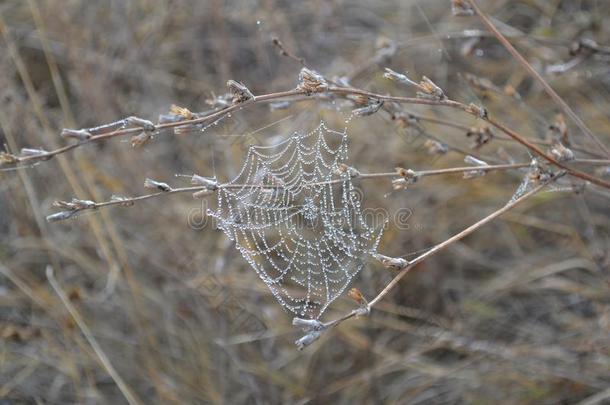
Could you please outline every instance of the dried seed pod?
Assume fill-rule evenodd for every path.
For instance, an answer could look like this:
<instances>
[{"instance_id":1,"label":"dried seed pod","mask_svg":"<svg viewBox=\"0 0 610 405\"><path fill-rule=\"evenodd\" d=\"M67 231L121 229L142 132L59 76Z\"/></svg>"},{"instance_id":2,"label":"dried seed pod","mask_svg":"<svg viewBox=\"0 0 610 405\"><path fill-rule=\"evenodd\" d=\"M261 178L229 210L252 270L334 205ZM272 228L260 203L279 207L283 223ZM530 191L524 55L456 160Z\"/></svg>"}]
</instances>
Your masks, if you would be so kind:
<instances>
[{"instance_id":1,"label":"dried seed pod","mask_svg":"<svg viewBox=\"0 0 610 405\"><path fill-rule=\"evenodd\" d=\"M123 196L112 195L110 201L116 202L120 202L120 205L125 207L132 206L136 203L135 202L128 198Z\"/></svg>"},{"instance_id":2,"label":"dried seed pod","mask_svg":"<svg viewBox=\"0 0 610 405\"><path fill-rule=\"evenodd\" d=\"M352 110L352 114L359 117L368 116L378 112L383 105L383 101L377 101L366 106Z\"/></svg>"},{"instance_id":3,"label":"dried seed pod","mask_svg":"<svg viewBox=\"0 0 610 405\"><path fill-rule=\"evenodd\" d=\"M255 98L249 89L242 83L238 82L234 80L227 81L227 85L232 95L232 104L238 104Z\"/></svg>"},{"instance_id":4,"label":"dried seed pod","mask_svg":"<svg viewBox=\"0 0 610 405\"><path fill-rule=\"evenodd\" d=\"M76 130L72 129L68 129L64 128L61 133L61 137L66 138L71 138L76 139L80 141L83 141L88 139L91 138L92 134L88 131L84 129L80 129Z\"/></svg>"},{"instance_id":5,"label":"dried seed pod","mask_svg":"<svg viewBox=\"0 0 610 405\"><path fill-rule=\"evenodd\" d=\"M407 189L409 182L404 178L398 178L392 180L392 187L394 191L401 191Z\"/></svg>"},{"instance_id":6,"label":"dried seed pod","mask_svg":"<svg viewBox=\"0 0 610 405\"><path fill-rule=\"evenodd\" d=\"M342 175L349 172L349 176L353 178L360 176L360 172L356 169L343 163L341 163L337 165L334 170L334 174L338 175Z\"/></svg>"},{"instance_id":7,"label":"dried seed pod","mask_svg":"<svg viewBox=\"0 0 610 405\"><path fill-rule=\"evenodd\" d=\"M89 200L83 200L74 198L69 202L64 201L58 200L60 201L55 201L52 205L59 208L76 211L80 210L96 208L96 202Z\"/></svg>"},{"instance_id":8,"label":"dried seed pod","mask_svg":"<svg viewBox=\"0 0 610 405\"><path fill-rule=\"evenodd\" d=\"M374 257L381 262L384 267L389 268L393 270L400 270L408 266L409 262L402 258L394 258L379 254L375 254Z\"/></svg>"},{"instance_id":9,"label":"dried seed pod","mask_svg":"<svg viewBox=\"0 0 610 405\"><path fill-rule=\"evenodd\" d=\"M481 106L479 106L473 103L470 103L465 109L466 112L477 116L482 119L484 119L488 118L488 113L487 109Z\"/></svg>"},{"instance_id":10,"label":"dried seed pod","mask_svg":"<svg viewBox=\"0 0 610 405\"><path fill-rule=\"evenodd\" d=\"M354 105L359 107L361 106L365 106L369 105L371 99L369 97L357 94L348 94L346 97L347 99L352 101Z\"/></svg>"},{"instance_id":11,"label":"dried seed pod","mask_svg":"<svg viewBox=\"0 0 610 405\"><path fill-rule=\"evenodd\" d=\"M131 146L135 148L143 145L152 139L153 135L152 133L147 131L144 131L139 134L132 136L130 140Z\"/></svg>"},{"instance_id":12,"label":"dried seed pod","mask_svg":"<svg viewBox=\"0 0 610 405\"><path fill-rule=\"evenodd\" d=\"M60 200L59 200L52 202L52 206L54 207L68 209L73 209L72 205L68 202Z\"/></svg>"},{"instance_id":13,"label":"dried seed pod","mask_svg":"<svg viewBox=\"0 0 610 405\"><path fill-rule=\"evenodd\" d=\"M97 204L93 201L89 200L84 200L73 198L71 202L71 203L77 210L90 209L95 208Z\"/></svg>"},{"instance_id":14,"label":"dried seed pod","mask_svg":"<svg viewBox=\"0 0 610 405\"><path fill-rule=\"evenodd\" d=\"M24 156L39 156L44 155L48 153L47 151L43 149L31 148L22 148L20 153Z\"/></svg>"},{"instance_id":15,"label":"dried seed pod","mask_svg":"<svg viewBox=\"0 0 610 405\"><path fill-rule=\"evenodd\" d=\"M328 84L326 80L322 75L315 71L304 67L301 70L299 74L299 81L297 89L304 91L306 94L310 94L324 91L328 88Z\"/></svg>"},{"instance_id":16,"label":"dried seed pod","mask_svg":"<svg viewBox=\"0 0 610 405\"><path fill-rule=\"evenodd\" d=\"M313 319L306 319L295 317L292 322L293 326L300 327L304 332L324 330L326 327L323 323L317 320Z\"/></svg>"},{"instance_id":17,"label":"dried seed pod","mask_svg":"<svg viewBox=\"0 0 610 405\"><path fill-rule=\"evenodd\" d=\"M174 115L179 116L186 120L191 120L196 118L196 114L192 113L189 109L175 105L170 106L170 114Z\"/></svg>"},{"instance_id":18,"label":"dried seed pod","mask_svg":"<svg viewBox=\"0 0 610 405\"><path fill-rule=\"evenodd\" d=\"M51 214L46 217L47 222L57 222L59 221L68 219L76 215L78 211L74 210L70 210L68 211L62 211L57 213Z\"/></svg>"},{"instance_id":19,"label":"dried seed pod","mask_svg":"<svg viewBox=\"0 0 610 405\"><path fill-rule=\"evenodd\" d=\"M158 120L159 124L173 123L188 120L192 120L198 118L198 115L190 111L189 109L175 105L171 105L169 113L165 114L160 114Z\"/></svg>"},{"instance_id":20,"label":"dried seed pod","mask_svg":"<svg viewBox=\"0 0 610 405\"><path fill-rule=\"evenodd\" d=\"M421 98L431 99L438 100L442 100L447 99L442 89L426 76L423 76L421 81L418 86L421 91L417 92L417 96Z\"/></svg>"},{"instance_id":21,"label":"dried seed pod","mask_svg":"<svg viewBox=\"0 0 610 405\"><path fill-rule=\"evenodd\" d=\"M311 331L299 339L295 341L295 345L296 345L299 351L310 345L316 341L317 340L318 340L322 333L322 331Z\"/></svg>"},{"instance_id":22,"label":"dried seed pod","mask_svg":"<svg viewBox=\"0 0 610 405\"><path fill-rule=\"evenodd\" d=\"M348 296L352 299L357 302L359 306L367 306L368 302L360 291L356 288L351 288L348 292Z\"/></svg>"},{"instance_id":23,"label":"dried seed pod","mask_svg":"<svg viewBox=\"0 0 610 405\"><path fill-rule=\"evenodd\" d=\"M548 168L544 166L537 159L533 159L530 165L530 169L527 175L530 181L535 183L544 182L550 179L553 175Z\"/></svg>"},{"instance_id":24,"label":"dried seed pod","mask_svg":"<svg viewBox=\"0 0 610 405\"><path fill-rule=\"evenodd\" d=\"M125 122L129 125L135 127L140 127L146 132L154 132L156 129L155 125L150 121L135 116L131 116L127 118L126 117Z\"/></svg>"},{"instance_id":25,"label":"dried seed pod","mask_svg":"<svg viewBox=\"0 0 610 405\"><path fill-rule=\"evenodd\" d=\"M308 346L317 340L321 335L328 326L319 321L314 319L304 319L295 317L292 322L294 326L301 328L306 334L295 342L299 350L301 350Z\"/></svg>"},{"instance_id":26,"label":"dried seed pod","mask_svg":"<svg viewBox=\"0 0 610 405\"><path fill-rule=\"evenodd\" d=\"M385 68L384 78L403 84L418 87L420 85L410 79L404 74L399 73L392 70L393 69Z\"/></svg>"},{"instance_id":27,"label":"dried seed pod","mask_svg":"<svg viewBox=\"0 0 610 405\"><path fill-rule=\"evenodd\" d=\"M407 169L400 167L396 167L395 169L398 175L404 179L408 184L412 184L418 181L418 176L416 172L411 169Z\"/></svg>"},{"instance_id":28,"label":"dried seed pod","mask_svg":"<svg viewBox=\"0 0 610 405\"><path fill-rule=\"evenodd\" d=\"M560 142L556 142L551 148L550 152L557 160L561 162L573 160L575 158L574 154L572 150L566 147Z\"/></svg>"},{"instance_id":29,"label":"dried seed pod","mask_svg":"<svg viewBox=\"0 0 610 405\"><path fill-rule=\"evenodd\" d=\"M146 178L144 183L144 187L150 189L161 190L159 191L168 192L172 190L172 189L167 183L159 182L149 178Z\"/></svg>"},{"instance_id":30,"label":"dried seed pod","mask_svg":"<svg viewBox=\"0 0 610 405\"><path fill-rule=\"evenodd\" d=\"M200 176L195 174L194 173L191 179L191 184L196 185L198 185L206 187L207 189L214 190L218 188L218 183L216 179L217 178L212 178Z\"/></svg>"}]
</instances>

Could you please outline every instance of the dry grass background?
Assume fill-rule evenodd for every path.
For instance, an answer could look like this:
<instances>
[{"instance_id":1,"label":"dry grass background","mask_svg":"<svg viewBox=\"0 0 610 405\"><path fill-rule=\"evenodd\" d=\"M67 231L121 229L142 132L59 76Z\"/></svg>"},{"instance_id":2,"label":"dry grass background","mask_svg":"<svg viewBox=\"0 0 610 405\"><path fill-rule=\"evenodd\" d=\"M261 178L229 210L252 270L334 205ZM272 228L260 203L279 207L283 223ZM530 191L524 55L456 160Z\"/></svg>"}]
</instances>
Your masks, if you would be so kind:
<instances>
[{"instance_id":1,"label":"dry grass background","mask_svg":"<svg viewBox=\"0 0 610 405\"><path fill-rule=\"evenodd\" d=\"M0 328L0 397L3 403L123 403L123 395L45 277L45 268L52 263L59 283L125 384L143 403L515 403L538 404L575 403L610 389L609 209L607 191L590 187L583 193L543 193L421 265L367 317L346 322L300 353L292 343L299 335L266 288L221 232L208 226L196 231L187 220L202 204L187 195L146 201L130 208L112 208L56 224L44 223L53 200L78 196L102 201L114 194L140 195L145 176L179 185L174 173L213 175L228 181L241 166L245 145L278 140L295 130L310 131L324 118L330 127L341 129L351 107L307 101L274 112L264 105L251 106L203 132L180 136L162 134L138 150L121 139L86 146L31 168L0 172ZM280 55L270 40L276 35L290 51L327 76L352 75L354 85L381 93L412 94L382 77L384 67L434 79L452 98L484 104L495 117L531 139L543 140L558 108L494 38L464 39L465 30L483 29L476 17L453 18L448 1L233 1L143 0L133 1L11 0L0 3L2 40L0 44L0 143L12 148L61 145L60 129L94 126L134 114L153 120L173 103L198 111L207 110L206 100L224 92L227 79L242 80L256 95L294 88L300 63ZM524 174L513 170L464 181L459 175L425 178L406 191L392 193L389 180L362 183L366 206L411 210L407 230L389 226L379 251L394 256L416 253L441 241L507 203ZM583 36L610 45L610 3L600 0L492 0L479 2L537 70L570 61L569 45ZM425 153L424 137L380 114L352 120L348 127L351 165L365 172L391 171L396 166L423 169L463 166L463 154L452 151L440 157ZM609 55L595 54L563 73L544 76L606 145L610 145ZM391 279L392 273L371 262L352 284L371 297ZM468 150L472 141L459 129L422 121L425 131L457 149ZM409 111L467 126L477 125L470 116L428 106L406 106ZM495 160L500 147L520 162L531 159L523 148L496 138L475 153ZM514 86L522 100L471 86L466 74L489 78L499 88ZM373 61L381 37L396 41L398 52L379 65ZM567 124L574 144L596 149L571 123ZM328 315L354 307L347 298L335 302Z\"/></svg>"}]
</instances>

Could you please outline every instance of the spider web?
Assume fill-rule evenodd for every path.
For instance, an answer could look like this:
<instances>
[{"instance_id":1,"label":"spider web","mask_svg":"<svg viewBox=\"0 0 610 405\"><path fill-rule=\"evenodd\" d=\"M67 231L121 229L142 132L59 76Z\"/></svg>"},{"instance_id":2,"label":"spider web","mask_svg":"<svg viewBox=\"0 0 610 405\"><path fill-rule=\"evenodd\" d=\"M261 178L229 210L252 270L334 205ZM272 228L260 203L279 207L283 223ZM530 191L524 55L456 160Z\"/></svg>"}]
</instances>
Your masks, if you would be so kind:
<instances>
[{"instance_id":1,"label":"spider web","mask_svg":"<svg viewBox=\"0 0 610 405\"><path fill-rule=\"evenodd\" d=\"M234 179L219 188L217 209L207 213L217 219L218 226L235 244L237 249L265 283L282 306L298 316L316 318L343 292L353 278L362 268L368 255L376 252L382 232L366 225L357 191L353 186L349 170L340 170L342 163L347 160L347 133L329 130L323 122L315 130L307 134L295 133L283 142L270 146L250 146L242 169Z\"/></svg>"}]
</instances>

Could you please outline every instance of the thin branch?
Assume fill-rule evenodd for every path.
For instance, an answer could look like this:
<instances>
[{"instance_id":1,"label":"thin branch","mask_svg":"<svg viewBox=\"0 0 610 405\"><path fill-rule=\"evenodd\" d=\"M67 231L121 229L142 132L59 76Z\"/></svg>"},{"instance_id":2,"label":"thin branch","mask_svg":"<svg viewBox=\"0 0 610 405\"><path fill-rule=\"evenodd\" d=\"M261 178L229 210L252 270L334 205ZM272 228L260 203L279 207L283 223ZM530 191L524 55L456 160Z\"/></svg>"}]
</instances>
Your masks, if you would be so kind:
<instances>
[{"instance_id":1,"label":"thin branch","mask_svg":"<svg viewBox=\"0 0 610 405\"><path fill-rule=\"evenodd\" d=\"M482 219L410 261L405 264L388 284L371 301L360 307L334 320L325 323L315 320L302 320L296 317L293 321L293 325L301 326L306 333L303 337L295 342L300 350L309 345L319 338L323 331L334 327L349 319L360 316L369 314L371 309L392 291L404 277L420 263L428 258L467 236L498 217L520 204L540 191L546 186L567 173L563 172L542 183L528 192Z\"/></svg>"},{"instance_id":2,"label":"thin branch","mask_svg":"<svg viewBox=\"0 0 610 405\"><path fill-rule=\"evenodd\" d=\"M53 222L71 218L85 211L89 211L112 206L120 206L129 207L138 202L149 199L184 193L193 193L196 197L198 192L204 192L203 197L211 194L221 189L240 189L249 188L280 189L281 185L231 183L220 184L214 188L203 186L195 186L176 188L172 188L162 183L169 188L159 192L132 197L115 196L109 201L98 202L81 200L73 200L72 203L56 202L55 205L67 209L47 216L48 221ZM514 163L508 164L457 167L441 169L414 171L410 170L410 178L415 180L424 177L462 173L500 171L530 167L532 163ZM399 171L375 173L360 173L356 171L358 173L351 178L355 179L368 180L382 178L388 178L399 179L404 178ZM345 182L344 177L332 180L310 183L310 187L338 184ZM602 162L610 164L610 160Z\"/></svg>"},{"instance_id":3,"label":"thin branch","mask_svg":"<svg viewBox=\"0 0 610 405\"><path fill-rule=\"evenodd\" d=\"M154 124L152 131L157 132L162 130L185 126L210 123L244 107L251 104L262 102L266 102L305 94L303 90L296 89L288 91L266 94L258 96L240 103L231 105L206 115L192 119L188 119L180 121ZM118 129L91 135L91 136L74 143L59 148L51 151L41 151L41 153L22 156L11 156L11 160L6 163L17 164L35 162L50 159L55 156L69 151L86 144L98 142L121 136L134 135L142 133L142 127L124 128L119 127ZM106 126L96 128L102 129ZM118 124L123 121L117 121ZM108 127L112 127L111 123Z\"/></svg>"},{"instance_id":4,"label":"thin branch","mask_svg":"<svg viewBox=\"0 0 610 405\"><path fill-rule=\"evenodd\" d=\"M571 168L553 157L548 155L537 146L524 138L514 131L502 124L488 117L482 118L503 132L535 153L554 165L563 169L569 174L610 190L610 183L581 171Z\"/></svg>"},{"instance_id":5,"label":"thin branch","mask_svg":"<svg viewBox=\"0 0 610 405\"><path fill-rule=\"evenodd\" d=\"M489 123L549 162L565 170L571 175L605 188L610 189L610 183L581 171L572 168L560 162L552 156L548 155L537 146L506 126L488 117L487 112L484 108L473 105L466 105L460 102L444 98L422 98L404 97L383 95L350 87L330 86L324 86L314 92L303 88L257 96L204 116L193 119L155 125L151 123L151 131L158 131L166 129L212 122L223 117L232 112L251 104L300 95L307 95L329 93L343 95L357 95L366 97L373 100L390 101L398 103L432 105L454 108L468 113ZM118 129L107 133L95 135L71 145L49 152L44 151L27 156L0 155L0 159L4 159L7 163L21 163L29 161L45 160L87 143L101 141L115 137L142 133L142 127Z\"/></svg>"},{"instance_id":6,"label":"thin branch","mask_svg":"<svg viewBox=\"0 0 610 405\"><path fill-rule=\"evenodd\" d=\"M100 202L75 200L76 202L71 209L46 216L47 220L53 222L71 218L83 211L92 210L112 206L122 206L129 207L140 201L169 195L192 192L196 197L198 192L207 192L205 195L209 195L221 189L238 189L249 188L280 189L282 185L254 184L232 183L224 183L212 188L205 186L196 186L176 188L169 188L160 192L132 197L113 196L112 200ZM531 163L519 163L473 166L456 167L440 169L424 170L415 171L409 170L410 179L415 180L425 177L463 173L501 171L531 167ZM365 180L384 178L400 179L405 177L399 171L374 173L361 173L355 170L356 174L351 178ZM571 162L595 165L610 165L610 160L596 159L579 159ZM331 180L311 183L311 187L342 183L345 179L339 178ZM78 201L84 202L79 205Z\"/></svg>"},{"instance_id":7,"label":"thin branch","mask_svg":"<svg viewBox=\"0 0 610 405\"><path fill-rule=\"evenodd\" d=\"M475 0L469 0L469 2L482 23L489 29L498 40L517 61L532 75L545 91L559 106L589 138L593 140L600 149L605 153L606 157L610 157L610 151L601 140L597 138L580 118L563 99L554 90L547 82L531 65L494 25L489 17L480 8Z\"/></svg>"},{"instance_id":8,"label":"thin branch","mask_svg":"<svg viewBox=\"0 0 610 405\"><path fill-rule=\"evenodd\" d=\"M409 112L408 114L417 120L456 129L466 132L470 131L472 128L468 126L456 123L452 121L438 118L425 116ZM603 156L598 152L579 146L570 145L570 148L576 151L588 154L594 156ZM528 139L533 144L545 146L552 146L555 144L551 141L537 140ZM507 141L514 142L514 139L507 136L494 135L494 139L501 141Z\"/></svg>"},{"instance_id":9,"label":"thin branch","mask_svg":"<svg viewBox=\"0 0 610 405\"><path fill-rule=\"evenodd\" d=\"M559 174L542 183L528 192L482 219L446 240L408 262L408 265L402 269L386 287L369 303L369 307L373 307L387 295L398 283L402 278L418 264L433 255L469 235L475 231L513 208L537 193L550 183L563 176L566 173L559 173Z\"/></svg>"},{"instance_id":10,"label":"thin branch","mask_svg":"<svg viewBox=\"0 0 610 405\"><path fill-rule=\"evenodd\" d=\"M519 134L499 122L489 118L486 111L476 106L468 105L452 100L445 99L441 100L424 99L392 96L387 96L357 89L331 86L326 90L332 92L354 94L365 96L374 99L400 103L423 104L443 106L458 109L466 112L489 123L538 155L554 165L563 169L569 174L610 190L610 183L581 171L572 168L560 162L552 156L548 155L538 147Z\"/></svg>"}]
</instances>

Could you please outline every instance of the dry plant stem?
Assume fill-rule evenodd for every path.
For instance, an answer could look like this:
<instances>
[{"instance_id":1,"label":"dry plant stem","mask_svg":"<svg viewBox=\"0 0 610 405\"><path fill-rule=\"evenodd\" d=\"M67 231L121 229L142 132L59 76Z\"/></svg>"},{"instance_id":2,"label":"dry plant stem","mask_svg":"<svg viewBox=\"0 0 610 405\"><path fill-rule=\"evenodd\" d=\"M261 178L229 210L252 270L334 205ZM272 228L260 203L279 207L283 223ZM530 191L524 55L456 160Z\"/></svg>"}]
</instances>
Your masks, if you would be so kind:
<instances>
[{"instance_id":1,"label":"dry plant stem","mask_svg":"<svg viewBox=\"0 0 610 405\"><path fill-rule=\"evenodd\" d=\"M399 270L398 274L390 281L382 291L369 302L367 307L369 311L387 295L400 281L405 276L418 264L454 243L462 239L513 208L537 193L550 183L563 176L566 173L561 173L543 183L521 196L521 197L499 209L434 247L428 251L410 261L407 266ZM333 327L346 320L364 313L361 308L359 308L335 320L325 323L325 327Z\"/></svg>"},{"instance_id":2,"label":"dry plant stem","mask_svg":"<svg viewBox=\"0 0 610 405\"><path fill-rule=\"evenodd\" d=\"M452 121L431 117L421 115L409 112L409 114L418 120L448 127L460 130L464 132L471 130L471 127L464 125L458 124ZM570 149L596 157L603 157L603 154L580 146L571 145ZM534 140L530 140L531 143L538 145L549 146L553 146L553 142L549 141ZM499 141L504 141L515 142L511 137L497 135L493 138ZM584 159L580 159L580 161L584 161Z\"/></svg>"},{"instance_id":3,"label":"dry plant stem","mask_svg":"<svg viewBox=\"0 0 610 405\"><path fill-rule=\"evenodd\" d=\"M580 171L573 169L559 161L553 157L548 155L538 147L514 131L502 124L488 117L477 117L484 120L501 131L549 162L563 169L569 174L610 190L610 183ZM332 86L328 88L328 92L335 92L361 95L376 99L401 103L422 104L445 106L462 110L470 114L475 115L468 107L462 103L452 100L433 100L391 96L386 96L358 89L337 87Z\"/></svg>"},{"instance_id":4,"label":"dry plant stem","mask_svg":"<svg viewBox=\"0 0 610 405\"><path fill-rule=\"evenodd\" d=\"M606 157L610 157L610 152L606 146L595 136L580 118L563 99L553 89L546 81L514 47L498 29L494 25L488 16L481 9L477 4L475 0L469 0L470 3L481 21L507 50L538 82L542 86L546 92L585 134L596 143L597 146L605 153Z\"/></svg>"},{"instance_id":5,"label":"dry plant stem","mask_svg":"<svg viewBox=\"0 0 610 405\"><path fill-rule=\"evenodd\" d=\"M97 203L91 208L94 209L115 205L122 205L131 204L140 201L166 195L181 193L202 191L207 188L203 186L194 186L192 187L176 188L171 190L129 198L127 198L120 200L114 200L103 202Z\"/></svg>"},{"instance_id":6,"label":"dry plant stem","mask_svg":"<svg viewBox=\"0 0 610 405\"><path fill-rule=\"evenodd\" d=\"M568 174L588 181L599 186L610 189L610 183L580 171L573 169L557 160L553 157L548 155L538 147L514 131L502 124L488 117L479 117L506 134L519 143L525 146L532 151L549 162L567 171ZM346 92L350 94L356 94L365 96L376 99L401 103L424 104L444 106L459 109L474 115L467 106L462 103L452 100L441 100L415 99L406 97L386 96L362 90L350 88L329 87L328 91L333 92Z\"/></svg>"},{"instance_id":7,"label":"dry plant stem","mask_svg":"<svg viewBox=\"0 0 610 405\"><path fill-rule=\"evenodd\" d=\"M390 96L378 94L363 90L349 87L329 86L324 92L337 94L365 96L369 98L400 103L444 106L464 111L472 115L477 116L469 107L460 102L448 99L442 100L436 100L408 97ZM257 96L241 103L230 106L200 118L156 125L155 130L169 129L181 126L212 122L232 112L251 104L306 94L303 90L296 89L288 91ZM517 133L500 123L487 117L478 117L489 123L549 162L565 170L571 175L605 188L610 189L610 183L580 171L573 169L557 160ZM39 155L18 157L17 163L22 163L28 161L38 161L48 159L56 155L90 142L100 141L124 135L140 133L142 128L127 128L92 136L91 138Z\"/></svg>"},{"instance_id":8,"label":"dry plant stem","mask_svg":"<svg viewBox=\"0 0 610 405\"><path fill-rule=\"evenodd\" d=\"M175 194L202 191L208 189L204 186L194 186L190 187L176 188L165 191L133 197L127 197L119 199L101 202L95 202L93 205L77 210L82 211L93 210L105 207L118 205L125 206L129 206L137 202L145 200ZM529 167L531 163L516 163L512 164L506 164L482 166L474 166L458 167L442 169L414 171L414 176L418 178L439 175L462 173L474 171L498 171L523 168ZM401 178L397 172L384 172L382 173L361 173L353 179L397 178ZM282 186L249 184L220 184L217 189L238 189L246 187L277 188ZM330 184L337 184L343 182L342 178L328 181L316 183L312 183L311 186L318 186ZM610 161L602 161L605 163L610 164Z\"/></svg>"},{"instance_id":9,"label":"dry plant stem","mask_svg":"<svg viewBox=\"0 0 610 405\"><path fill-rule=\"evenodd\" d=\"M529 167L532 163L515 163L513 164L505 164L482 166L476 166L456 167L443 169L427 170L415 171L414 176L418 178L437 175L461 173L473 171L490 171L514 169ZM386 173L374 173L362 174L356 178L363 178L361 179L384 177L399 177L396 172L390 172Z\"/></svg>"},{"instance_id":10,"label":"dry plant stem","mask_svg":"<svg viewBox=\"0 0 610 405\"><path fill-rule=\"evenodd\" d=\"M176 127L199 124L213 121L233 112L241 109L246 106L257 103L270 101L307 94L304 90L295 89L295 90L273 93L257 96L244 102L232 105L205 116L190 120L186 120L155 125L155 130L171 129ZM110 139L115 137L138 134L143 130L140 128L123 128L109 132L93 135L89 138L48 152L30 156L18 156L16 163L21 163L36 162L49 159L53 157L89 143L93 143ZM372 98L411 104L440 105L455 107L460 108L463 104L453 101L447 100L443 101L439 101L415 98L384 96L358 89L333 86L328 88L328 92L342 94L354 94L367 96ZM305 98L301 100L309 100L309 98Z\"/></svg>"},{"instance_id":11,"label":"dry plant stem","mask_svg":"<svg viewBox=\"0 0 610 405\"><path fill-rule=\"evenodd\" d=\"M537 146L519 135L514 131L502 124L488 117L483 119L518 142L556 166L565 170L569 174L610 190L610 183L581 171L576 170L571 168L553 157L548 155Z\"/></svg>"},{"instance_id":12,"label":"dry plant stem","mask_svg":"<svg viewBox=\"0 0 610 405\"><path fill-rule=\"evenodd\" d=\"M125 398L130 405L138 405L142 403L135 395L115 369L90 330L76 309L70 301L54 276L53 270L51 266L47 266L46 273L47 278L54 291L55 291L81 331L96 354L103 366L114 381Z\"/></svg>"},{"instance_id":13,"label":"dry plant stem","mask_svg":"<svg viewBox=\"0 0 610 405\"><path fill-rule=\"evenodd\" d=\"M280 92L257 96L241 103L232 105L200 118L190 120L186 120L155 125L156 131L189 125L211 122L233 112L241 109L245 106L259 102L273 101L273 100L305 94L303 90L289 90L291 91ZM142 132L142 128L137 127L133 128L127 128L119 129L109 132L93 135L89 138L39 155L25 156L18 157L17 163L26 163L36 161L46 160L86 144L102 141L116 137L130 135L134 135Z\"/></svg>"}]
</instances>

